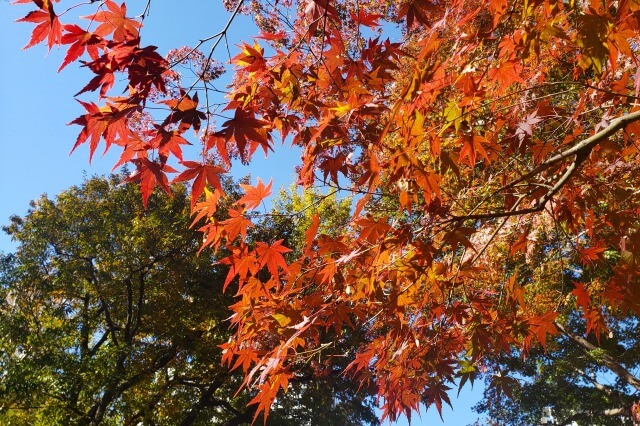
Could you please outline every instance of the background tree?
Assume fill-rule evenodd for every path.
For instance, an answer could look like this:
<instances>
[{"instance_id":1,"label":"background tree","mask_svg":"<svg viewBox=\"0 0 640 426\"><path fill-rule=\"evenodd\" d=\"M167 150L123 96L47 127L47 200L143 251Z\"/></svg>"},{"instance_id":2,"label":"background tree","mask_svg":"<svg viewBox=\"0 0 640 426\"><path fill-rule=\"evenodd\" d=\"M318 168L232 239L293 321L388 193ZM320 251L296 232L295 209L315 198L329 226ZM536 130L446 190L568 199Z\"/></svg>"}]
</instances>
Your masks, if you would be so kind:
<instances>
[{"instance_id":1,"label":"background tree","mask_svg":"<svg viewBox=\"0 0 640 426\"><path fill-rule=\"evenodd\" d=\"M582 324L576 319L565 324L566 329L571 327L571 338L565 334L551 338L547 345L547 352L539 348L531 350L525 359L514 353L496 360L495 365L498 369L510 375L513 379L507 388L488 387L482 401L474 408L496 424L505 425L539 424L545 407L551 407L557 425L585 424L594 425L612 425L635 424L632 414L638 399L638 389L630 383L637 382L638 350L637 318L619 321L611 327L611 333L598 341L593 338L588 339L587 346L573 341L572 337L582 336L585 331ZM608 367L614 361L618 369L624 369L629 373L623 377L618 376ZM488 377L489 382L495 377Z\"/></svg>"},{"instance_id":2,"label":"background tree","mask_svg":"<svg viewBox=\"0 0 640 426\"><path fill-rule=\"evenodd\" d=\"M15 216L6 230L19 245L15 253L3 256L0 274L0 424L32 425L77 424L230 425L245 424L253 418L256 408L245 408L252 395L246 391L235 396L243 377L222 366L220 345L233 337L227 320L234 297L221 291L228 267L218 264L206 250L197 255L203 239L200 233L190 229L189 204L185 187L173 186L173 198L153 194L145 210L135 187L122 184L123 175L89 179L52 199L45 196L34 202L25 218ZM279 399L268 422L280 425L377 424L369 396L335 371L319 379L309 373L293 381L291 391ZM239 186L226 182L226 195L215 217L225 219L227 206L238 197ZM279 225L290 233L296 233L293 220Z\"/></svg>"},{"instance_id":3,"label":"background tree","mask_svg":"<svg viewBox=\"0 0 640 426\"><path fill-rule=\"evenodd\" d=\"M384 416L409 415L423 403L441 409L453 384L470 380L502 353L527 352L568 328L567 321L580 313L586 333L605 335L611 322L640 312L639 251L640 159L638 146L640 5L634 0L559 1L555 0L403 0L395 1L325 0L225 2L230 20L215 35L199 37L197 45L161 54L140 40L151 1L135 16L113 1L89 2L89 14L74 21L75 2L18 0L35 8L21 20L35 25L28 45L69 46L62 68L79 60L92 75L78 93L84 113L71 122L81 128L75 146L87 143L92 155L101 143L121 153L120 163L131 162L136 170L129 180L139 182L145 204L156 185L169 191L169 176L176 171L175 181L190 181L193 213L203 219L204 245L224 254L229 269L223 287L237 282L239 299L232 307L235 338L224 345L224 363L244 369L244 386L259 391L253 401L264 414L315 356L321 366L319 374L341 367L346 355L353 357L347 369L363 387L375 389L384 402ZM262 181L242 186L242 195L228 210L229 219L216 219L217 204L225 195L220 179L237 161L250 162L254 153L277 151L276 140L290 141L304 152L297 170L299 186L326 186L355 196L350 223L335 234L322 232L320 217L311 220L302 249L292 250L277 235L265 234L265 241L252 241L250 232L261 216L254 213L272 189ZM235 56L221 48L238 12L252 15L261 32L256 40L242 44ZM519 270L520 256L532 250L552 259L555 266ZM225 69L234 74L223 102L215 99L220 90L214 83ZM491 384L498 389L513 381L497 370ZM186 80L177 70L186 64L194 73ZM188 137L201 148L191 152ZM226 69L213 57L231 62ZM584 271L571 272L578 263Z\"/></svg>"},{"instance_id":4,"label":"background tree","mask_svg":"<svg viewBox=\"0 0 640 426\"><path fill-rule=\"evenodd\" d=\"M611 279L619 254L614 250L607 250L601 255L605 261L595 266L572 246L573 242L559 225L544 221L532 227L528 236L531 240L527 250L512 254L506 266L514 271L516 277L508 290L524 303L544 304L564 298L564 302L555 308L559 314L555 325L560 333L548 337L545 347L534 347L523 356L515 351L498 355L490 361L491 366L484 378L489 386L483 400L474 408L499 424L538 424L546 407L550 407L558 424L599 424L606 425L633 424L640 387L638 375L638 316L634 311L622 308L619 304L608 305L606 300L593 292ZM507 258L507 252L513 247L496 244L487 250L486 256L498 260ZM601 323L606 324L607 333L601 333ZM584 284L585 280L591 284L591 293ZM607 307L595 311L591 305ZM525 283L527 291L517 283ZM611 183L613 189L618 183Z\"/></svg>"}]
</instances>

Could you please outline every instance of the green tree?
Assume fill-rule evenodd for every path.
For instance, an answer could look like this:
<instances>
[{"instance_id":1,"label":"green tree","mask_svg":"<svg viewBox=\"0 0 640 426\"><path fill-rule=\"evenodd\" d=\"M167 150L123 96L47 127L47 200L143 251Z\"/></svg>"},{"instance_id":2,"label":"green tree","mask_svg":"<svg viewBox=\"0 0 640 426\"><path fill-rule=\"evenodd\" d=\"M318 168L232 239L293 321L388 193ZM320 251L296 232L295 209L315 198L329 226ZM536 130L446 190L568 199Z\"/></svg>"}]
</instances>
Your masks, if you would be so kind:
<instances>
[{"instance_id":1,"label":"green tree","mask_svg":"<svg viewBox=\"0 0 640 426\"><path fill-rule=\"evenodd\" d=\"M263 220L257 230L261 235L255 235L255 239L264 238L283 238L286 246L293 248L293 255L300 255L301 248L305 245L305 233L312 225L315 216L323 220L318 222L318 233L330 236L334 236L347 227L349 222L351 205L351 197L338 199L336 190L324 194L312 189L298 190L297 186L291 186L289 190L281 189L274 201L272 210Z\"/></svg>"},{"instance_id":2,"label":"green tree","mask_svg":"<svg viewBox=\"0 0 640 426\"><path fill-rule=\"evenodd\" d=\"M33 202L25 218L14 216L6 230L18 244L16 252L0 257L0 423L10 425L128 424L163 425L242 425L252 421L257 407L245 407L254 394L246 391L236 395L243 376L221 365L222 350L218 346L231 338L228 306L234 302L233 289L221 291L228 267L215 263L216 257L205 250L198 255L203 235L190 228L189 201L185 187L173 186L173 198L153 194L145 210L136 187L121 184L122 176L88 179L80 186L70 188L51 200L45 196ZM299 375L288 393L278 398L268 422L275 425L377 424L371 398L335 370L318 379ZM225 182L227 196L215 216L225 220L226 208L240 195L236 184ZM294 221L282 222L283 231L296 234Z\"/></svg>"}]
</instances>

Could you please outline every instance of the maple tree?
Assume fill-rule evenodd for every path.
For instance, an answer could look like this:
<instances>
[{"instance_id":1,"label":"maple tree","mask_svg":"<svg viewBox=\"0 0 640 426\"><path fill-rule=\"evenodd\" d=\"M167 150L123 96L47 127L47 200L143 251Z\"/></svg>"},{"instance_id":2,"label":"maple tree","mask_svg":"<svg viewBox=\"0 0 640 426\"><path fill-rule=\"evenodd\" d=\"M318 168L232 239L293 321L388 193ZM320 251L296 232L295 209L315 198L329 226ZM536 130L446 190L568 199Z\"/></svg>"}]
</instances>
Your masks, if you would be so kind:
<instances>
[{"instance_id":1,"label":"maple tree","mask_svg":"<svg viewBox=\"0 0 640 426\"><path fill-rule=\"evenodd\" d=\"M250 423L257 407L246 404L255 394L248 390L236 394L243 375L222 365L220 345L232 335L226 321L234 292L221 292L227 270L222 264L212 268L213 256L198 253L202 235L188 226L191 221L188 194L184 186L172 185L173 199L154 192L144 209L137 187L122 184L126 174L92 178L51 198L43 196L33 202L25 217L14 216L5 230L17 244L14 252L0 256L0 423L4 425L126 425L141 424L170 425L237 425ZM268 420L269 425L334 424L358 426L378 424L373 407L373 395L338 373L315 379L309 370L295 381L286 395L282 395ZM256 225L255 236L260 232L297 233L296 224L291 221ZM240 187L226 178L222 180L227 194L216 216L224 219L226 207L239 197ZM326 199L317 213L335 215L336 203ZM295 213L297 208L283 197L281 215ZM348 209L337 216L348 218ZM339 368L343 369L349 362L345 359ZM162 232L167 227L175 232Z\"/></svg>"},{"instance_id":2,"label":"maple tree","mask_svg":"<svg viewBox=\"0 0 640 426\"><path fill-rule=\"evenodd\" d=\"M525 353L561 332L569 311L581 312L586 332L598 338L616 318L607 311L636 315L640 309L638 248L640 244L638 160L640 70L637 58L640 30L640 6L635 0L531 1L487 0L414 0L367 2L356 0L249 1L225 2L230 18L218 33L162 56L155 47L143 45L140 37L150 4L135 18L124 5L109 0L82 5L93 11L76 21L58 0L17 0L35 8L21 20L35 25L28 47L45 42L49 48L70 45L62 67L78 61L94 75L78 92L79 100L96 91L97 101L80 101L86 112L71 122L81 127L76 146L88 143L92 155L102 142L106 150L121 149L120 163L132 163L137 170L129 179L140 183L145 204L156 185L170 193L169 179L192 183L193 215L203 220L204 248L230 252L220 263L230 266L225 285L238 285L238 300L232 305L235 336L224 345L224 362L245 372L244 386L259 390L252 402L266 416L276 396L310 363L317 375L327 374L342 357L336 349L355 333L362 336L359 344L343 352L356 355L347 371L364 386L377 390L385 417L409 416L422 403L440 410L456 380L462 385L490 366L490 357L516 349ZM271 187L263 181L244 187L244 195L230 208L227 220L214 216L225 190L218 180L238 161L248 163L257 152L278 156L279 141L302 148L297 184L306 187L318 185L353 196L352 220L336 232L325 232L318 217L309 221L303 249L293 253L277 235L255 244L248 239ZM252 15L260 31L255 40L243 43L225 71L233 74L223 103L218 107L212 82L223 74L226 51L219 49L239 12ZM533 252L577 255L581 261L568 280L518 269L521 257ZM503 389L508 378L496 372L492 385ZM188 80L176 70L187 63L195 77ZM537 286L541 276L556 280L554 286ZM545 242L547 227L560 242ZM591 269L603 269L600 275L585 273Z\"/></svg>"}]
</instances>

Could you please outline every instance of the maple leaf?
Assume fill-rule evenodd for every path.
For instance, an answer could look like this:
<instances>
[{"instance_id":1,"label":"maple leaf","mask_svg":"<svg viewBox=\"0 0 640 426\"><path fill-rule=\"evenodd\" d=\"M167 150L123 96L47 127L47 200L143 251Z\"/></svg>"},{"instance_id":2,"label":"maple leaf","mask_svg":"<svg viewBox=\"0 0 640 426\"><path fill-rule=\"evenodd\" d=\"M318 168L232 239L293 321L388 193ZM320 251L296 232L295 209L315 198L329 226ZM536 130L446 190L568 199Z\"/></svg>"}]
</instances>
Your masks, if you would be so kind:
<instances>
[{"instance_id":1,"label":"maple leaf","mask_svg":"<svg viewBox=\"0 0 640 426\"><path fill-rule=\"evenodd\" d=\"M594 241L590 247L583 248L579 248L580 255L582 264L585 265L598 260L601 258L602 254L606 249L606 247L602 241Z\"/></svg>"},{"instance_id":2,"label":"maple leaf","mask_svg":"<svg viewBox=\"0 0 640 426\"><path fill-rule=\"evenodd\" d=\"M348 176L349 172L353 170L353 166L348 163L349 156L347 153L341 152L333 156L327 155L323 156L318 166L323 172L323 178L326 183L328 177L330 177L332 182L339 182L339 177L338 172L344 176Z\"/></svg>"},{"instance_id":3,"label":"maple leaf","mask_svg":"<svg viewBox=\"0 0 640 426\"><path fill-rule=\"evenodd\" d=\"M22 48L27 49L42 42L46 39L49 50L54 46L62 43L62 27L53 9L52 4L48 2L48 8L45 10L39 10L30 12L25 16L17 20L16 22L28 22L37 24L33 30L29 43Z\"/></svg>"},{"instance_id":4,"label":"maple leaf","mask_svg":"<svg viewBox=\"0 0 640 426\"><path fill-rule=\"evenodd\" d=\"M105 152L109 149L110 145L115 142L119 138L125 144L133 137L127 123L128 116L140 108L137 105L124 102L118 103L111 103L100 107L94 103L89 103L77 100L85 109L87 113L73 120L68 124L77 124L83 127L71 151L72 152L79 146L89 140L89 161L91 161L101 139L104 138L105 142Z\"/></svg>"},{"instance_id":5,"label":"maple leaf","mask_svg":"<svg viewBox=\"0 0 640 426\"><path fill-rule=\"evenodd\" d=\"M201 111L197 109L198 105L198 96L197 92L192 99L187 93L181 91L181 97L178 99L173 99L162 101L160 102L169 106L172 110L169 116L164 121L161 126L165 126L171 123L176 123L180 122L180 131L182 132L193 126L195 132L199 131L201 123L201 120L206 120L206 115Z\"/></svg>"},{"instance_id":6,"label":"maple leaf","mask_svg":"<svg viewBox=\"0 0 640 426\"><path fill-rule=\"evenodd\" d=\"M249 367L259 361L259 357L254 350L248 348L242 349L238 349L234 348L228 343L220 345L223 350L223 354L227 356L223 356L223 362L228 359L230 364L232 360L233 355L236 359L234 363L231 367L232 371L242 366L243 371L249 370ZM229 350L233 348L233 351Z\"/></svg>"},{"instance_id":7,"label":"maple leaf","mask_svg":"<svg viewBox=\"0 0 640 426\"><path fill-rule=\"evenodd\" d=\"M197 230L203 234L203 241L201 246L198 252L198 256L206 247L211 247L214 252L217 251L225 236L224 226L220 224L218 220L213 217L211 217L205 224ZM195 225L195 221L191 223ZM233 278L232 276L230 280Z\"/></svg>"},{"instance_id":8,"label":"maple leaf","mask_svg":"<svg viewBox=\"0 0 640 426\"><path fill-rule=\"evenodd\" d=\"M132 162L136 167L136 171L129 175L127 179L128 182L140 182L140 185L144 207L147 207L148 200L152 193L156 185L162 188L167 194L171 194L171 190L166 173L175 173L176 171L168 165L155 162L145 158L140 158L132 160Z\"/></svg>"},{"instance_id":9,"label":"maple leaf","mask_svg":"<svg viewBox=\"0 0 640 426\"><path fill-rule=\"evenodd\" d=\"M525 83L522 77L522 66L519 62L505 61L495 68L491 68L488 72L489 78L496 81L501 87L505 89L512 84L517 83Z\"/></svg>"},{"instance_id":10,"label":"maple leaf","mask_svg":"<svg viewBox=\"0 0 640 426\"><path fill-rule=\"evenodd\" d=\"M264 50L256 43L252 46L245 43L240 47L242 52L232 58L230 62L242 68L247 72L254 72L266 69L266 61L263 56Z\"/></svg>"},{"instance_id":11,"label":"maple leaf","mask_svg":"<svg viewBox=\"0 0 640 426\"><path fill-rule=\"evenodd\" d=\"M227 172L227 170L217 166L190 161L185 161L180 164L188 168L175 178L174 177L173 182L193 181L191 192L191 208L193 209L197 200L204 191L207 183L212 186L217 193L224 194L219 175Z\"/></svg>"},{"instance_id":12,"label":"maple leaf","mask_svg":"<svg viewBox=\"0 0 640 426\"><path fill-rule=\"evenodd\" d=\"M554 335L558 334L558 330L554 324L555 319L557 318L558 314L557 312L548 312L541 315L536 315L529 319L529 324L535 337L542 347L546 349L546 343L547 335Z\"/></svg>"},{"instance_id":13,"label":"maple leaf","mask_svg":"<svg viewBox=\"0 0 640 426\"><path fill-rule=\"evenodd\" d=\"M378 20L384 16L380 14L373 14L361 9L357 14L352 11L350 15L354 22L360 25L363 25L371 28L375 28L379 26Z\"/></svg>"},{"instance_id":14,"label":"maple leaf","mask_svg":"<svg viewBox=\"0 0 640 426\"><path fill-rule=\"evenodd\" d=\"M124 2L119 6L111 0L103 2L107 9L96 12L95 14L84 16L82 18L100 23L94 32L97 36L105 37L113 33L113 40L120 42L129 39L134 39L138 38L139 30L142 25L140 22L126 17L126 6Z\"/></svg>"},{"instance_id":15,"label":"maple leaf","mask_svg":"<svg viewBox=\"0 0 640 426\"><path fill-rule=\"evenodd\" d=\"M271 147L269 141L269 136L266 130L268 124L263 120L257 119L251 111L241 108L237 108L233 119L228 120L222 125L222 129L213 135L235 141L240 155L243 160L251 157L258 145L261 146L266 154ZM249 153L246 152L247 143L249 146Z\"/></svg>"},{"instance_id":16,"label":"maple leaf","mask_svg":"<svg viewBox=\"0 0 640 426\"><path fill-rule=\"evenodd\" d=\"M591 66L598 75L601 74L609 52L607 44L607 37L609 20L608 17L592 13L578 15L577 19L578 29L576 43L582 50L579 65L585 69Z\"/></svg>"},{"instance_id":17,"label":"maple leaf","mask_svg":"<svg viewBox=\"0 0 640 426\"><path fill-rule=\"evenodd\" d=\"M533 135L533 127L544 120L538 116L538 111L536 110L531 113L522 121L517 124L516 130L515 134L521 144L525 139L525 137Z\"/></svg>"},{"instance_id":18,"label":"maple leaf","mask_svg":"<svg viewBox=\"0 0 640 426\"><path fill-rule=\"evenodd\" d=\"M508 397L513 398L512 390L520 386L520 384L517 379L514 378L507 375L506 372L499 371L499 372L493 375L490 382L490 386L494 388L499 396L502 393L506 394Z\"/></svg>"},{"instance_id":19,"label":"maple leaf","mask_svg":"<svg viewBox=\"0 0 640 426\"><path fill-rule=\"evenodd\" d=\"M398 12L398 18L406 18L406 25L407 29L411 29L415 21L427 27L431 27L431 21L429 18L429 13L435 9L434 3L428 0L408 0L403 3Z\"/></svg>"},{"instance_id":20,"label":"maple leaf","mask_svg":"<svg viewBox=\"0 0 640 426\"><path fill-rule=\"evenodd\" d=\"M98 58L98 46L103 43L103 39L95 34L84 30L76 25L65 25L64 28L65 32L61 39L61 44L71 44L58 71L60 71L68 65L76 60L87 50L91 58L95 60Z\"/></svg>"},{"instance_id":21,"label":"maple leaf","mask_svg":"<svg viewBox=\"0 0 640 426\"><path fill-rule=\"evenodd\" d=\"M357 219L355 223L361 227L359 239L370 242L375 242L380 238L384 238L392 228L388 223L388 218L382 217L375 219L371 217Z\"/></svg>"},{"instance_id":22,"label":"maple leaf","mask_svg":"<svg viewBox=\"0 0 640 426\"><path fill-rule=\"evenodd\" d=\"M512 256L517 253L522 252L524 252L523 253L527 251L527 245L530 241L526 238L529 236L529 232L525 231L526 232L522 232L518 237L518 240L516 241L511 245L511 249L509 251L509 255Z\"/></svg>"},{"instance_id":23,"label":"maple leaf","mask_svg":"<svg viewBox=\"0 0 640 426\"><path fill-rule=\"evenodd\" d=\"M451 407L452 407L450 399L447 392L450 388L442 383L438 383L427 388L425 393L427 406L435 404L437 410L442 420L442 404L443 402L447 403Z\"/></svg>"},{"instance_id":24,"label":"maple leaf","mask_svg":"<svg viewBox=\"0 0 640 426\"><path fill-rule=\"evenodd\" d=\"M158 154L164 163L171 153L180 161L183 159L181 145L191 145L188 141L181 136L179 131L165 131L161 126L156 126L156 131L152 133L153 137L149 142L150 148L154 149L158 148Z\"/></svg>"},{"instance_id":25,"label":"maple leaf","mask_svg":"<svg viewBox=\"0 0 640 426\"><path fill-rule=\"evenodd\" d=\"M269 379L268 383L263 383L259 385L259 392L254 398L249 401L249 404L257 404L256 412L251 422L254 423L260 414L263 413L265 420L271 408L272 403L281 387L272 383L272 381L280 379L276 376ZM266 420L264 424L266 425Z\"/></svg>"},{"instance_id":26,"label":"maple leaf","mask_svg":"<svg viewBox=\"0 0 640 426\"><path fill-rule=\"evenodd\" d=\"M314 214L311 219L311 223L305 232L305 252L311 250L313 243L318 231L320 223L320 217L316 214Z\"/></svg>"},{"instance_id":27,"label":"maple leaf","mask_svg":"<svg viewBox=\"0 0 640 426\"><path fill-rule=\"evenodd\" d=\"M463 138L464 142L459 155L459 162L464 163L472 167L474 167L476 163L478 154L483 157L486 161L490 161L489 157L484 147L486 145L490 145L490 142L484 137L477 134L470 136L466 136Z\"/></svg>"},{"instance_id":28,"label":"maple leaf","mask_svg":"<svg viewBox=\"0 0 640 426\"><path fill-rule=\"evenodd\" d=\"M473 386L476 379L478 375L478 369L474 363L467 359L459 360L460 370L455 377L459 377L460 379L458 386L458 398L461 391L465 384L469 382L473 388Z\"/></svg>"},{"instance_id":29,"label":"maple leaf","mask_svg":"<svg viewBox=\"0 0 640 426\"><path fill-rule=\"evenodd\" d=\"M288 267L283 255L291 251L292 250L282 245L283 240L281 239L270 245L260 242L257 243L255 251L258 256L259 265L262 267L266 266L268 271L270 272L272 276L278 276L279 266L285 273L288 272Z\"/></svg>"},{"instance_id":30,"label":"maple leaf","mask_svg":"<svg viewBox=\"0 0 640 426\"><path fill-rule=\"evenodd\" d=\"M213 134L207 134L204 140L204 146L207 151L215 148L218 155L225 166L230 167L231 165L231 159L229 151L232 150L230 146L233 142L229 142L225 137L219 135Z\"/></svg>"},{"instance_id":31,"label":"maple leaf","mask_svg":"<svg viewBox=\"0 0 640 426\"><path fill-rule=\"evenodd\" d=\"M268 32L268 31L261 30L260 34L261 35L254 38L259 39L260 39L272 41L282 41L287 39L287 34L283 31L282 30L277 32L277 33Z\"/></svg>"},{"instance_id":32,"label":"maple leaf","mask_svg":"<svg viewBox=\"0 0 640 426\"><path fill-rule=\"evenodd\" d=\"M229 214L229 218L221 222L224 227L228 241L233 241L237 236L241 236L244 240L246 237L248 228L253 227L253 223L241 212L237 210L233 209L229 209L228 214Z\"/></svg>"},{"instance_id":33,"label":"maple leaf","mask_svg":"<svg viewBox=\"0 0 640 426\"><path fill-rule=\"evenodd\" d=\"M203 189L204 195L205 193L204 201L198 202L191 207L194 218L190 226L192 227L203 218L212 218L216 212L218 207L218 203L223 194L219 190L209 191L205 186ZM194 199L192 194L192 200Z\"/></svg>"},{"instance_id":34,"label":"maple leaf","mask_svg":"<svg viewBox=\"0 0 640 426\"><path fill-rule=\"evenodd\" d=\"M338 18L338 14L335 8L331 5L329 0L305 0L304 14L307 19L308 24L307 33L309 37L313 36L319 26L322 19L334 19Z\"/></svg>"},{"instance_id":35,"label":"maple leaf","mask_svg":"<svg viewBox=\"0 0 640 426\"><path fill-rule=\"evenodd\" d=\"M146 46L142 48L138 47L139 39L134 39L122 45L122 54L118 56L114 56L120 68L125 67L127 68L129 83L130 87L135 88L143 95L147 94L154 88L161 92L165 92L164 78L168 72L168 63L162 56L158 54L156 46ZM129 45L134 47L129 51Z\"/></svg>"},{"instance_id":36,"label":"maple leaf","mask_svg":"<svg viewBox=\"0 0 640 426\"><path fill-rule=\"evenodd\" d=\"M580 306L585 314L589 311L589 307L591 304L591 299L590 295L588 291L582 283L578 282L574 282L575 289L570 292L576 296L576 302L578 306Z\"/></svg>"},{"instance_id":37,"label":"maple leaf","mask_svg":"<svg viewBox=\"0 0 640 426\"><path fill-rule=\"evenodd\" d=\"M256 274L259 269L256 257L254 255L250 255L245 245L238 248L234 248L231 255L217 262L221 264L229 265L230 269L223 285L223 292L224 292L233 279L238 276L243 277Z\"/></svg>"},{"instance_id":38,"label":"maple leaf","mask_svg":"<svg viewBox=\"0 0 640 426\"><path fill-rule=\"evenodd\" d=\"M263 200L271 194L272 181L269 181L269 183L266 187L262 181L259 178L256 187L246 184L242 184L240 185L246 193L241 198L236 201L235 205L244 205L244 209L250 210L259 207Z\"/></svg>"}]
</instances>

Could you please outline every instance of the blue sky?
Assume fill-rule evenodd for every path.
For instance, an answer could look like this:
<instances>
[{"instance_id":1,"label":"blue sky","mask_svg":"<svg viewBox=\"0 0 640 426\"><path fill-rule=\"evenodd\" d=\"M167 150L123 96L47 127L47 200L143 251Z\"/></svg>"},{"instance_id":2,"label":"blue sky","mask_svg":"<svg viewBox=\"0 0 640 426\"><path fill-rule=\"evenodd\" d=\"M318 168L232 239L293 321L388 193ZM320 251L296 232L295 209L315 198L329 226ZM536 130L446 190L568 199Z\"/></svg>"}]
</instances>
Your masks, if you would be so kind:
<instances>
[{"instance_id":1,"label":"blue sky","mask_svg":"<svg viewBox=\"0 0 640 426\"><path fill-rule=\"evenodd\" d=\"M31 10L27 5L12 6L4 0L0 4L0 54L2 58L0 69L0 207L0 225L6 225L11 214L25 215L30 201L45 193L52 197L69 186L81 183L84 176L108 173L117 160L117 152L109 153L105 156L96 155L90 165L88 161L88 150L84 145L69 155L80 127L65 125L84 111L73 99L73 95L89 80L89 73L73 64L58 74L57 70L66 51L55 49L49 54L44 46L37 46L25 51L20 50L29 40L32 25L13 22ZM162 55L171 48L195 44L198 39L217 33L228 19L228 14L219 5L219 1L183 1L178 8L174 2L154 2L143 32L143 44L157 44ZM294 165L299 158L299 152L282 145L266 160L258 153L250 167L241 167L233 173L237 176L249 174L266 182L273 177L275 188L288 185L292 178ZM482 384L477 382L474 391L467 386L457 399L454 392L451 396L455 412L446 407L443 411L444 424L434 409L414 416L412 425L439 425L464 426L474 421L477 415L470 410L482 395ZM235 21L230 33L230 50L242 39L248 40L253 31L252 23L244 17ZM15 246L4 233L0 233L0 251L10 252ZM130 2L130 14L139 14L146 2ZM79 15L90 14L92 5L70 12ZM408 424L404 418L397 425Z\"/></svg>"}]
</instances>

